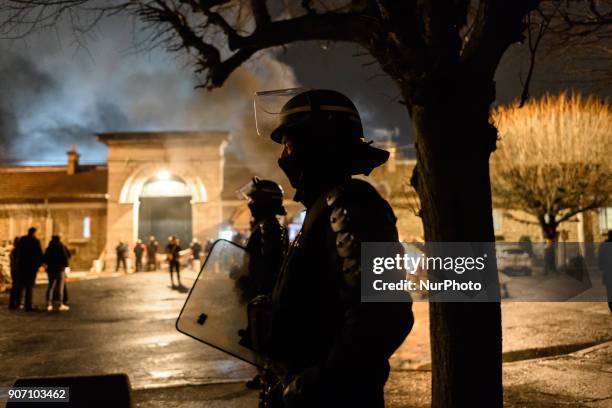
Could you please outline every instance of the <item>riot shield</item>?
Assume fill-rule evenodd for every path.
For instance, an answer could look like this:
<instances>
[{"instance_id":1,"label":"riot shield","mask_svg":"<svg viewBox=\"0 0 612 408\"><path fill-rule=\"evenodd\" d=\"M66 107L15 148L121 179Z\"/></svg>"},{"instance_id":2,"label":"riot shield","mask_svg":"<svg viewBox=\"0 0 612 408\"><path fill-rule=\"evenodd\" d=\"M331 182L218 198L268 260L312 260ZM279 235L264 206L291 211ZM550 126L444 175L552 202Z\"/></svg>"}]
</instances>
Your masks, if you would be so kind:
<instances>
[{"instance_id":1,"label":"riot shield","mask_svg":"<svg viewBox=\"0 0 612 408\"><path fill-rule=\"evenodd\" d=\"M248 281L248 254L244 248L226 240L217 240L213 245L188 296L176 323L176 327L178 331L211 346L256 366L262 366L262 360L258 355L244 344L250 343L245 337L248 323L247 312L248 302L252 297L243 282Z\"/></svg>"}]
</instances>

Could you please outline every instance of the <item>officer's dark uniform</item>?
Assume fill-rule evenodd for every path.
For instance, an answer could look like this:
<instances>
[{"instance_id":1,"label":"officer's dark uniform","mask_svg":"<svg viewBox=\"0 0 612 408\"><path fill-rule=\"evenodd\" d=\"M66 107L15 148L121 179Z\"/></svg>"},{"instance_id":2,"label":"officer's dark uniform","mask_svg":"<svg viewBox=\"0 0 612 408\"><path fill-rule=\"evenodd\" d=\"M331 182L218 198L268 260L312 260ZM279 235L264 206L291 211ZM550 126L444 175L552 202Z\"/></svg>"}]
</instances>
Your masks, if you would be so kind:
<instances>
[{"instance_id":1,"label":"officer's dark uniform","mask_svg":"<svg viewBox=\"0 0 612 408\"><path fill-rule=\"evenodd\" d=\"M251 233L246 246L246 250L249 255L248 274L238 284L243 299L246 303L257 296L270 295L275 284L288 247L288 237L285 227L278 222L277 215L286 215L283 205L283 190L278 184L270 180L262 180L256 177L249 184L242 189L242 193L249 201L248 205L252 216ZM246 384L248 388L261 388L260 373ZM245 346L252 347L252 339L246 340ZM249 327L245 332L251 334L253 329Z\"/></svg>"},{"instance_id":2,"label":"officer's dark uniform","mask_svg":"<svg viewBox=\"0 0 612 408\"><path fill-rule=\"evenodd\" d=\"M267 351L285 385L285 406L293 407L384 407L383 389L389 373L388 359L404 340L412 327L413 319L409 297L405 303L361 303L360 298L361 269L360 254L362 242L398 242L396 219L390 206L368 182L329 173L330 180L340 179L339 183L320 193L316 199L306 200L307 212L302 229L289 251L272 295L273 321ZM309 100L327 97L329 92L336 102L320 102L321 107L335 107L357 111L347 98L330 90L323 93L310 95ZM288 111L302 111L308 107L289 106ZM293 177L292 183L303 178ZM295 183L298 190L300 195L300 183ZM325 173L317 176L325 180Z\"/></svg>"},{"instance_id":3,"label":"officer's dark uniform","mask_svg":"<svg viewBox=\"0 0 612 408\"><path fill-rule=\"evenodd\" d=\"M263 180L256 177L248 185L244 187L242 193L249 201L248 205L252 215L251 228L251 233L246 245L246 250L249 255L248 277L252 292L250 298L260 295L270 294L274 286L288 247L288 238L285 227L281 225L276 215L286 215L283 205L283 190L278 184L270 180Z\"/></svg>"},{"instance_id":4,"label":"officer's dark uniform","mask_svg":"<svg viewBox=\"0 0 612 408\"><path fill-rule=\"evenodd\" d=\"M247 243L246 248L249 255L249 276L255 283L257 294L270 294L275 284L284 257L288 246L288 240L285 227L281 225L275 216L268 216L253 223L251 234Z\"/></svg>"}]
</instances>

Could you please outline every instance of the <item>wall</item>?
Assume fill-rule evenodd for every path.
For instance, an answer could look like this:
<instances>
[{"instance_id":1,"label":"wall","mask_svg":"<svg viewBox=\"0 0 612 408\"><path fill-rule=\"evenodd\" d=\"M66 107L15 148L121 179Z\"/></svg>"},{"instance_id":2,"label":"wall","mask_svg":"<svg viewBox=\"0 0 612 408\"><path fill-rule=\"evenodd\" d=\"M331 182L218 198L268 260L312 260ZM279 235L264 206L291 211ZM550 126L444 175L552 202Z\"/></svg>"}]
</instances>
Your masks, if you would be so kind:
<instances>
[{"instance_id":1,"label":"wall","mask_svg":"<svg viewBox=\"0 0 612 408\"><path fill-rule=\"evenodd\" d=\"M137 138L129 134L109 139L101 138L108 146L108 193L107 246L105 260L107 269L114 267L116 255L114 249L120 240L132 247L137 238L138 204L140 194L145 183L156 176L159 170L166 170L186 183L192 195L192 220L193 236L203 239L209 236L216 236L223 219L221 196L223 184L224 149L229 136L225 133L196 133L184 134L180 132L165 134L163 139L159 134L142 134ZM161 244L165 244L165 237L156 237Z\"/></svg>"},{"instance_id":2,"label":"wall","mask_svg":"<svg viewBox=\"0 0 612 408\"><path fill-rule=\"evenodd\" d=\"M92 261L100 256L104 248L106 235L106 205L102 203L52 203L47 206L43 204L6 204L0 206L0 240L12 240L16 236L21 236L27 233L27 229L33 226L37 228L37 235L44 250L52 235L59 234L63 242L70 249L73 254L70 267L74 270L89 270L92 265ZM83 237L83 219L87 216L90 220L90 230L91 234L89 238Z\"/></svg>"}]
</instances>

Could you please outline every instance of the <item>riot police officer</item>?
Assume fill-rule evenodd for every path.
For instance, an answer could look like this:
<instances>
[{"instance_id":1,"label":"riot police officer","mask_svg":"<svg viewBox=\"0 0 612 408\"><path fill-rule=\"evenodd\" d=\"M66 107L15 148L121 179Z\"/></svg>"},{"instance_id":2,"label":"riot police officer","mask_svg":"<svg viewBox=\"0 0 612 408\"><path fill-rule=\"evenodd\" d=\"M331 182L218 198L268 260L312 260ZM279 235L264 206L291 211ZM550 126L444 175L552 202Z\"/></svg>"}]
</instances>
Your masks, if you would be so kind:
<instances>
[{"instance_id":1,"label":"riot police officer","mask_svg":"<svg viewBox=\"0 0 612 408\"><path fill-rule=\"evenodd\" d=\"M248 206L251 213L251 233L246 245L246 250L249 255L248 274L240 284L243 298L247 301L261 295L270 295L274 286L288 247L288 237L285 227L281 225L277 217L279 215L287 215L283 205L283 188L275 182L270 180L264 180L254 177L251 182L241 189L241 194L248 199ZM247 388L260 388L260 376L258 375L247 383Z\"/></svg>"},{"instance_id":2,"label":"riot police officer","mask_svg":"<svg viewBox=\"0 0 612 408\"><path fill-rule=\"evenodd\" d=\"M245 248L249 255L249 278L254 284L254 295L271 294L277 278L284 257L288 246L288 238L285 227L279 223L277 216L287 215L283 205L283 192L282 187L272 180L264 180L254 177L251 182L242 190L244 195L248 200L248 206L251 213L251 232Z\"/></svg>"},{"instance_id":3,"label":"riot police officer","mask_svg":"<svg viewBox=\"0 0 612 408\"><path fill-rule=\"evenodd\" d=\"M272 326L266 351L283 383L283 398L285 407L332 407L349 406L375 408L385 406L383 389L389 373L389 357L402 343L412 327L413 317L409 297L405 303L362 303L360 297L360 260L361 242L398 242L396 219L390 206L369 183L351 176L369 173L388 159L388 153L365 142L359 112L346 96L332 90L309 90L296 95L285 104L280 113L280 123L271 135L273 141L283 145L283 151L278 163L296 190L294 200L303 203L307 210L301 231L289 250L272 295Z\"/></svg>"}]
</instances>

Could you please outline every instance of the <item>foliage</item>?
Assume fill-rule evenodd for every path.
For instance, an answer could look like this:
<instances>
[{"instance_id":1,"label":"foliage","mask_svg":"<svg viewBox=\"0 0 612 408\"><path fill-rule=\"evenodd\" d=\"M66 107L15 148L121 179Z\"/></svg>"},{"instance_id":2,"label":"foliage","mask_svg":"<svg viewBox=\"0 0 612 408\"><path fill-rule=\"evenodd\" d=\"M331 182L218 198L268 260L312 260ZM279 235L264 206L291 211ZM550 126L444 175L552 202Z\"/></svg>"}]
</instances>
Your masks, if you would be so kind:
<instances>
[{"instance_id":1,"label":"foliage","mask_svg":"<svg viewBox=\"0 0 612 408\"><path fill-rule=\"evenodd\" d=\"M516 105L497 108L492 115L499 132L500 138L498 150L493 154L491 164L493 194L499 205L505 208L522 210L534 216L543 229L545 237L553 237L558 225L579 213L605 205L610 202L612 187L612 107L606 102L577 95L562 94L558 96L546 96L539 100L532 100L521 109Z\"/></svg>"}]
</instances>

